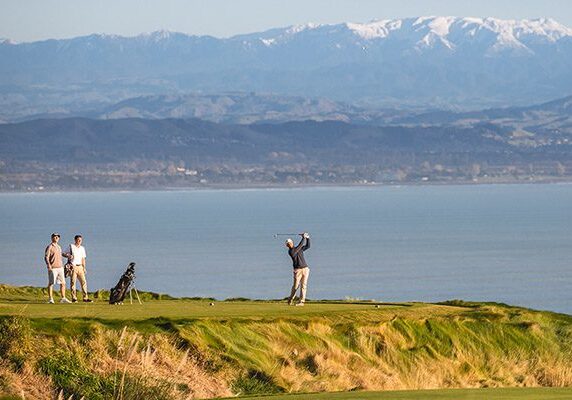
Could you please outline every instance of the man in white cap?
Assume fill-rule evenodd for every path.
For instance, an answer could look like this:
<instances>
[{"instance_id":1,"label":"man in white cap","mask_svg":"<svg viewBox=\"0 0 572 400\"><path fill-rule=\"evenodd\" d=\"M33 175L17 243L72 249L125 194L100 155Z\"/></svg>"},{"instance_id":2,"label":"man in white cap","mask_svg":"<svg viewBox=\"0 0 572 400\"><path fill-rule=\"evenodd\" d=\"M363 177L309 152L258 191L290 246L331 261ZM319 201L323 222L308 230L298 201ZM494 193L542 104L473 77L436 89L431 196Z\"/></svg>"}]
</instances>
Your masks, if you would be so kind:
<instances>
[{"instance_id":1,"label":"man in white cap","mask_svg":"<svg viewBox=\"0 0 572 400\"><path fill-rule=\"evenodd\" d=\"M65 278L62 257L68 258L69 254L62 253L62 250L58 243L60 239L60 235L57 233L52 233L51 238L51 243L46 247L45 254L45 260L48 272L48 290L49 298L48 303L52 304L54 303L53 294L53 287L55 283L59 283L61 298L60 303L71 303L65 296Z\"/></svg>"},{"instance_id":2,"label":"man in white cap","mask_svg":"<svg viewBox=\"0 0 572 400\"><path fill-rule=\"evenodd\" d=\"M288 249L288 253L292 260L293 264L293 283L290 296L287 304L292 305L298 288L300 288L299 302L295 306L303 306L306 299L307 286L309 275L309 268L304 258L304 251L310 248L310 238L309 234L305 232L306 233L301 234L302 238L299 244L295 247L292 239L287 239L285 243Z\"/></svg>"}]
</instances>

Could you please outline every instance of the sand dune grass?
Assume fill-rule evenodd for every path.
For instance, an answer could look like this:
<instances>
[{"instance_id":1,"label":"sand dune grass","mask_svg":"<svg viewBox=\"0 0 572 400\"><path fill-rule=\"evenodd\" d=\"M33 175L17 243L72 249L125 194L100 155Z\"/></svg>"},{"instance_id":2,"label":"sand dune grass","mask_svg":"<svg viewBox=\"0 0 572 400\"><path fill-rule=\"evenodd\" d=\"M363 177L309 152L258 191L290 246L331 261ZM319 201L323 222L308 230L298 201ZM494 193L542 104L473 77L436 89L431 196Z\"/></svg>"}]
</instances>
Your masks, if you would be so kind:
<instances>
[{"instance_id":1,"label":"sand dune grass","mask_svg":"<svg viewBox=\"0 0 572 400\"><path fill-rule=\"evenodd\" d=\"M270 323L258 321L229 321L223 324L213 321L199 321L182 329L180 334L191 340L214 359L223 355L225 360L231 360L244 370L263 372L270 377L273 384L289 392L306 392L395 389L430 389L452 387L546 386L557 387L572 386L572 351L570 339L570 327L547 319L541 314L523 310L512 311L500 306L484 306L454 317L397 318L373 324L370 320L335 323L327 319L314 319L307 321L295 321L281 320Z\"/></svg>"}]
</instances>

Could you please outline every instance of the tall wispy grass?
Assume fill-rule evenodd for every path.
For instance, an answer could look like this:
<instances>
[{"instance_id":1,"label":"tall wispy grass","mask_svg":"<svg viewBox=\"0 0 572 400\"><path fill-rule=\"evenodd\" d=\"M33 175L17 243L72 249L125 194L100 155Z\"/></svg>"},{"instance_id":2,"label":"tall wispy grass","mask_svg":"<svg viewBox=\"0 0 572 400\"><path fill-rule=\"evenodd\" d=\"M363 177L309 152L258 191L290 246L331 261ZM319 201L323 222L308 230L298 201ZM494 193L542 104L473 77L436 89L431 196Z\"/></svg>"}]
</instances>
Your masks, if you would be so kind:
<instances>
[{"instance_id":1,"label":"tall wispy grass","mask_svg":"<svg viewBox=\"0 0 572 400\"><path fill-rule=\"evenodd\" d=\"M194 339L202 350L236 365L236 370L265 372L275 385L287 391L319 391L393 389L424 389L466 387L543 386L572 386L572 347L570 322L548 317L544 314L491 305L468 310L455 317L439 317L395 318L374 324L370 319L336 322L326 318L317 318L307 321L230 321L224 324L213 321L199 321L180 333Z\"/></svg>"}]
</instances>

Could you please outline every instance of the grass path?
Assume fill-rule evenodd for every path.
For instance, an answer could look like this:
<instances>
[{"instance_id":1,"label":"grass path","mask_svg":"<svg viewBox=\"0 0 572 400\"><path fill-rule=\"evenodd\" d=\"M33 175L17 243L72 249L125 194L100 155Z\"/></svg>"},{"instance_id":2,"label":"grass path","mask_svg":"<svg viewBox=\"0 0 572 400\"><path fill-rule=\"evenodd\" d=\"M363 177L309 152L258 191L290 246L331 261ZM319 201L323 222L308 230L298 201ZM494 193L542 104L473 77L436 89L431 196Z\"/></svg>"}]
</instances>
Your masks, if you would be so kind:
<instances>
[{"instance_id":1,"label":"grass path","mask_svg":"<svg viewBox=\"0 0 572 400\"><path fill-rule=\"evenodd\" d=\"M368 392L353 392L331 393L277 395L271 396L265 396L247 397L248 399L267 400L376 400L495 400L568 400L572 399L572 388L504 388L500 389L458 389L436 390L402 391Z\"/></svg>"}]
</instances>

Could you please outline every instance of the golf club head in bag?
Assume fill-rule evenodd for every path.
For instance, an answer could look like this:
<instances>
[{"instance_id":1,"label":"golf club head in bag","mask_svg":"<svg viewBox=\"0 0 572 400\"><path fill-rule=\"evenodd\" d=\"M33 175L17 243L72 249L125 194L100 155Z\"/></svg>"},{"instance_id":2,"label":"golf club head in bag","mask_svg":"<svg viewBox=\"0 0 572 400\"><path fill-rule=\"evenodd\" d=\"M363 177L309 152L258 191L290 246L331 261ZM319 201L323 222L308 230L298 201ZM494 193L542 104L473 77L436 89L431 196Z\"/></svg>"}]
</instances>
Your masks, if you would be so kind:
<instances>
[{"instance_id":1,"label":"golf club head in bag","mask_svg":"<svg viewBox=\"0 0 572 400\"><path fill-rule=\"evenodd\" d=\"M116 286L110 290L109 304L115 304L122 303L126 295L134 282L135 276L135 263L131 262L128 266L126 271L122 275L119 280Z\"/></svg>"}]
</instances>

